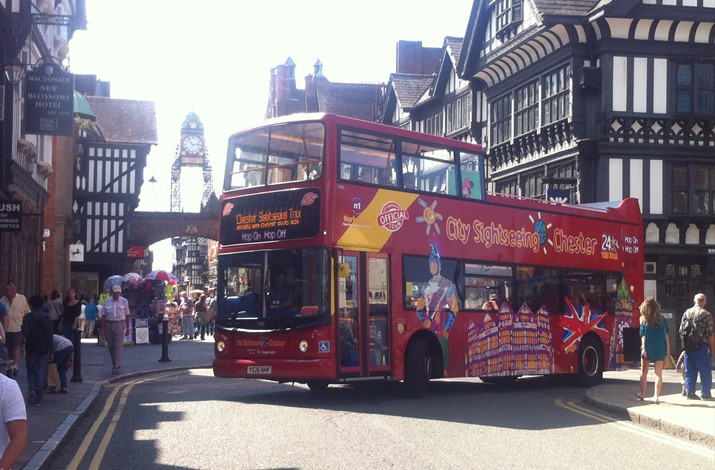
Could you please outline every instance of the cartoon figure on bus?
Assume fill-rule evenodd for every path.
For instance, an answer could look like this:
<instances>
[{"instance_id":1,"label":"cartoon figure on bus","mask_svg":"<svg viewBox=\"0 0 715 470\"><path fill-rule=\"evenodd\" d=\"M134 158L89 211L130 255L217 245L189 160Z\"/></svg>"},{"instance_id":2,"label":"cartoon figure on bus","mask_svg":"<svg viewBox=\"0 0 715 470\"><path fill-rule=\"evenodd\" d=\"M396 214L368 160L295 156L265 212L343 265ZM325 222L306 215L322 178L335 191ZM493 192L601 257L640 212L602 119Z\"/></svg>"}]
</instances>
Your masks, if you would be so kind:
<instances>
[{"instance_id":1,"label":"cartoon figure on bus","mask_svg":"<svg viewBox=\"0 0 715 470\"><path fill-rule=\"evenodd\" d=\"M459 308L455 285L441 275L441 260L438 245L434 242L430 242L431 252L428 259L430 272L432 276L424 290L423 294L417 301L417 317L424 326L434 332L438 338L442 349L444 364L444 374L447 375L448 364L448 340L449 332L455 321Z\"/></svg>"}]
</instances>

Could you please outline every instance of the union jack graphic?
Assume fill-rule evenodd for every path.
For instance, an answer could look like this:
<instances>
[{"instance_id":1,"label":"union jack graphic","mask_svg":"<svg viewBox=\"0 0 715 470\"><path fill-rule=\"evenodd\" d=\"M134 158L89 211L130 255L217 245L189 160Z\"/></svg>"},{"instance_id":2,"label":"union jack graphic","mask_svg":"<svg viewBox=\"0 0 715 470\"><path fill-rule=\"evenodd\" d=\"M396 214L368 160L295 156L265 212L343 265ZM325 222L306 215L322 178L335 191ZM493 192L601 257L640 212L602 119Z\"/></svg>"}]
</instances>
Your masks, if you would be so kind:
<instances>
[{"instance_id":1,"label":"union jack graphic","mask_svg":"<svg viewBox=\"0 0 715 470\"><path fill-rule=\"evenodd\" d=\"M583 335L590 331L594 331L602 338L608 338L609 334L605 327L605 323L606 313L592 312L590 304L580 305L574 305L569 297L565 297L567 311L561 322L563 330L562 343L562 348L564 352L572 353L577 350L581 339Z\"/></svg>"}]
</instances>

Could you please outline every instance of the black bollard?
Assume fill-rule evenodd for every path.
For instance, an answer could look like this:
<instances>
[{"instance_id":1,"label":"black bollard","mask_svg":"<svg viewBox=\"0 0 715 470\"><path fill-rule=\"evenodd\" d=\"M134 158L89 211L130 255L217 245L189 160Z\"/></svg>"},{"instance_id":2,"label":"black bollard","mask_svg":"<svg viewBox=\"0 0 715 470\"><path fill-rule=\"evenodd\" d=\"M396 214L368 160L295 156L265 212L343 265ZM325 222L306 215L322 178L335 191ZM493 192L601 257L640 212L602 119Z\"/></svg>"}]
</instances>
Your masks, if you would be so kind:
<instances>
[{"instance_id":1,"label":"black bollard","mask_svg":"<svg viewBox=\"0 0 715 470\"><path fill-rule=\"evenodd\" d=\"M73 357L73 375L70 381L73 382L83 382L83 379L81 375L81 338L82 332L79 328L74 330L73 341L74 352Z\"/></svg>"},{"instance_id":2,"label":"black bollard","mask_svg":"<svg viewBox=\"0 0 715 470\"><path fill-rule=\"evenodd\" d=\"M169 319L165 314L162 320L162 356L159 360L159 362L171 362L171 360L168 356L168 352L169 332L168 333L169 327Z\"/></svg>"}]
</instances>

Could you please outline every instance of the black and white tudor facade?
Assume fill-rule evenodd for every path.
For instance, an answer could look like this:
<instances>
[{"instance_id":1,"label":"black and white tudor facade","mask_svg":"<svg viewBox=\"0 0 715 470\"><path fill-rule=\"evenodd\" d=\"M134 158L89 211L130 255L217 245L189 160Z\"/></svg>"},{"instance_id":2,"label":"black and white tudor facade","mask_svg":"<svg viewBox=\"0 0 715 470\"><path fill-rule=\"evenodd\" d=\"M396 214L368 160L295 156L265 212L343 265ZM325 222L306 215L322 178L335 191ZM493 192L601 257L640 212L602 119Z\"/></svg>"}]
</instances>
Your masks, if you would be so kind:
<instances>
[{"instance_id":1,"label":"black and white tudor facade","mask_svg":"<svg viewBox=\"0 0 715 470\"><path fill-rule=\"evenodd\" d=\"M575 203L586 203L634 197L640 199L644 220L646 294L655 295L665 310L673 310L675 323L698 291L715 299L715 0L475 0L463 41L447 37L438 69L427 86L423 77L414 77L413 86L423 83L421 97L400 103L410 78L395 73L388 86L382 120L400 126L482 143L487 151L490 188L496 192Z\"/></svg>"}]
</instances>

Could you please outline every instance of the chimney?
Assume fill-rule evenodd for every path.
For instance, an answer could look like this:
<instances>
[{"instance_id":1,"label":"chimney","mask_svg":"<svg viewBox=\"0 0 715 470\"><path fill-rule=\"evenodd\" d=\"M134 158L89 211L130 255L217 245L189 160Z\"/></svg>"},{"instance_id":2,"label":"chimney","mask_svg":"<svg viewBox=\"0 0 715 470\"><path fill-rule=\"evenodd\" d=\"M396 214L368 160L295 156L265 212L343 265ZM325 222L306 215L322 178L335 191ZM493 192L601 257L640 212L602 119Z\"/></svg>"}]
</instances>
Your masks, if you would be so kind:
<instances>
[{"instance_id":1,"label":"chimney","mask_svg":"<svg viewBox=\"0 0 715 470\"><path fill-rule=\"evenodd\" d=\"M397 42L396 61L396 73L417 74L422 74L422 41L409 41L401 40Z\"/></svg>"}]
</instances>

